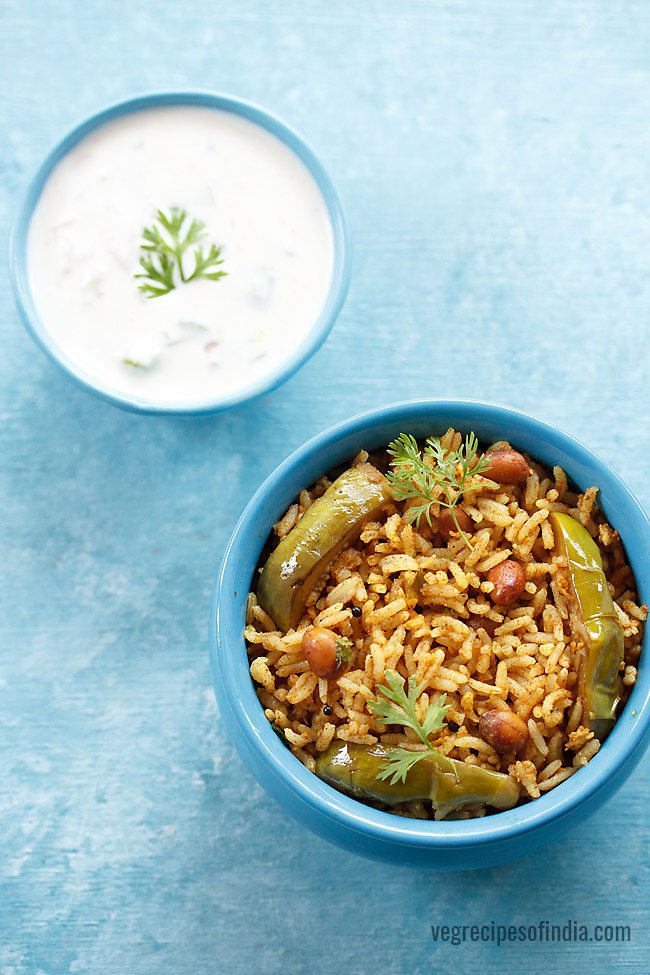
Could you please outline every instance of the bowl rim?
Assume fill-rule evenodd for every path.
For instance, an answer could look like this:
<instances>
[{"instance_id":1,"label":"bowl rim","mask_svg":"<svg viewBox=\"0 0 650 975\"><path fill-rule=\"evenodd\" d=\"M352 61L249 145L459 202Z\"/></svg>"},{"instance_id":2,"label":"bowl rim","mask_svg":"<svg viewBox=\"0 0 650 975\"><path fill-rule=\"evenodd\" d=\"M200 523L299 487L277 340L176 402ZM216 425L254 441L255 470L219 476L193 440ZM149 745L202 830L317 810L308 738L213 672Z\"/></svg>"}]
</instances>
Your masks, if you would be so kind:
<instances>
[{"instance_id":1,"label":"bowl rim","mask_svg":"<svg viewBox=\"0 0 650 975\"><path fill-rule=\"evenodd\" d=\"M274 733L253 691L252 695L257 708L249 707L250 696L243 693L241 655L245 655L243 635L236 649L221 638L229 624L231 575L241 563L238 545L262 512L267 494L324 448L375 425L396 421L405 413L428 414L435 423L435 412L458 411L460 426L476 411L486 419L506 425L511 420L525 426L536 439L545 438L569 451L577 466L583 461L600 469L609 489L617 490L640 528L650 536L650 521L638 500L615 471L590 448L560 428L516 409L476 400L418 400L399 402L358 414L323 430L292 452L260 485L240 516L224 554L215 587L211 611L209 648L215 691L233 741L250 770L259 778L256 766L260 760L282 792L291 792L300 802L352 832L360 833L375 841L428 850L450 851L490 846L530 834L564 818L589 801L624 767L631 770L642 756L650 734L650 672L647 666L639 669L639 677L613 730L592 762L551 791L522 806L479 819L444 821L411 820L372 808L335 790L306 769ZM247 665L242 672L253 688ZM260 550L266 535L259 531ZM231 734L234 725L238 737Z\"/></svg>"},{"instance_id":2,"label":"bowl rim","mask_svg":"<svg viewBox=\"0 0 650 975\"><path fill-rule=\"evenodd\" d=\"M29 181L9 235L9 271L14 297L22 322L37 344L75 383L93 394L126 410L153 415L203 415L217 413L271 392L292 376L322 345L336 321L348 291L351 272L351 248L348 222L336 189L327 171L315 153L298 132L272 112L253 102L222 92L199 88L148 91L120 99L84 117L50 148ZM327 212L332 234L333 262L330 286L321 310L312 327L303 339L279 365L257 380L225 396L216 396L203 400L182 401L165 404L122 392L98 381L75 363L54 341L36 307L30 287L27 258L28 235L32 216L46 183L57 164L85 137L109 122L135 112L178 105L186 105L230 112L259 125L282 142L305 166L318 186Z\"/></svg>"}]
</instances>

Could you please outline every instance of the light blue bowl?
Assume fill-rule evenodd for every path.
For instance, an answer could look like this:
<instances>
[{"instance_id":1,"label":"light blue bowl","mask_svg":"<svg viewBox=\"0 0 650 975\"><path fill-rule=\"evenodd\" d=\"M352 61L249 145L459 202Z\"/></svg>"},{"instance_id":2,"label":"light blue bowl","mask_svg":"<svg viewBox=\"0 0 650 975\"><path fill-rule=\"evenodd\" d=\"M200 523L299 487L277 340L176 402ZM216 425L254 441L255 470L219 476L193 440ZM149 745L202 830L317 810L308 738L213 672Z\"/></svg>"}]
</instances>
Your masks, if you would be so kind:
<instances>
[{"instance_id":1,"label":"light blue bowl","mask_svg":"<svg viewBox=\"0 0 650 975\"><path fill-rule=\"evenodd\" d=\"M31 182L11 235L9 257L10 271L16 302L25 325L37 343L74 381L89 391L127 410L150 414L202 415L216 413L269 392L288 379L323 343L334 323L347 293L350 275L350 246L346 220L336 191L322 164L300 136L274 115L259 106L231 96L205 91L174 91L143 94L112 105L83 121L50 151ZM99 127L125 114L172 105L189 105L223 110L246 118L268 130L296 154L311 173L321 191L330 219L333 237L334 261L330 289L320 314L312 329L287 360L266 376L226 396L216 396L200 404L157 405L102 385L71 360L54 342L36 309L30 289L27 268L27 246L30 221L45 184L55 166L79 141Z\"/></svg>"},{"instance_id":2,"label":"light blue bowl","mask_svg":"<svg viewBox=\"0 0 650 975\"><path fill-rule=\"evenodd\" d=\"M532 852L587 818L624 783L639 761L650 736L650 661L641 658L637 683L612 733L589 765L539 799L512 810L469 821L441 822L407 820L366 806L334 790L304 768L272 730L259 703L250 678L243 635L246 599L261 550L272 526L299 492L324 473L354 456L361 449L377 448L404 431L422 436L444 432L450 425L466 433L472 429L483 442L506 439L547 465L560 464L579 487L600 486L602 507L611 523L620 531L644 602L650 601L650 524L641 507L615 472L589 449L565 433L523 413L494 405L457 401L428 401L395 405L358 416L321 433L286 459L258 490L241 517L226 552L217 583L211 617L210 652L216 694L226 728L246 764L266 790L296 819L323 837L354 853L399 864L424 865L441 870L483 867Z\"/></svg>"}]
</instances>

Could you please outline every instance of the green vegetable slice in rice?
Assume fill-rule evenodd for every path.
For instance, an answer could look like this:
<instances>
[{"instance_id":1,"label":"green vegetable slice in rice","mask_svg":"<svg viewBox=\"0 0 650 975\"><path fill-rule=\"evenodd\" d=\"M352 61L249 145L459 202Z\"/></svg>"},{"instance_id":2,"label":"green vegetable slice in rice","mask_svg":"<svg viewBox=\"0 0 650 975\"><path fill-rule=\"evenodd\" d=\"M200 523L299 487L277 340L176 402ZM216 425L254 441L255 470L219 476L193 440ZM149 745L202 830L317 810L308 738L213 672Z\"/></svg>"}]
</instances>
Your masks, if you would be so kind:
<instances>
[{"instance_id":1,"label":"green vegetable slice in rice","mask_svg":"<svg viewBox=\"0 0 650 975\"><path fill-rule=\"evenodd\" d=\"M382 746L337 742L316 759L316 774L329 784L358 799L375 801L390 805L417 800L430 800L437 809L447 812L474 803L483 803L502 810L514 807L519 798L519 789L516 782L507 774L492 771L449 758L434 751L414 752L419 758L408 770L403 781L393 781L381 777L390 760L390 750Z\"/></svg>"},{"instance_id":2,"label":"green vegetable slice in rice","mask_svg":"<svg viewBox=\"0 0 650 975\"><path fill-rule=\"evenodd\" d=\"M261 575L257 591L258 601L280 629L285 631L296 626L302 616L307 599L334 560L359 533L364 523L381 509L387 498L386 479L369 463L345 471L305 512L295 527L283 538L267 560Z\"/></svg>"},{"instance_id":3,"label":"green vegetable slice in rice","mask_svg":"<svg viewBox=\"0 0 650 975\"><path fill-rule=\"evenodd\" d=\"M579 676L579 696L583 703L583 720L601 741L605 738L613 726L621 693L619 673L624 657L624 639L604 572L602 559L598 547L585 528L575 519L564 513L552 513L550 517L558 549L567 559L574 602L572 615L574 624L585 640L587 648L586 660Z\"/></svg>"}]
</instances>

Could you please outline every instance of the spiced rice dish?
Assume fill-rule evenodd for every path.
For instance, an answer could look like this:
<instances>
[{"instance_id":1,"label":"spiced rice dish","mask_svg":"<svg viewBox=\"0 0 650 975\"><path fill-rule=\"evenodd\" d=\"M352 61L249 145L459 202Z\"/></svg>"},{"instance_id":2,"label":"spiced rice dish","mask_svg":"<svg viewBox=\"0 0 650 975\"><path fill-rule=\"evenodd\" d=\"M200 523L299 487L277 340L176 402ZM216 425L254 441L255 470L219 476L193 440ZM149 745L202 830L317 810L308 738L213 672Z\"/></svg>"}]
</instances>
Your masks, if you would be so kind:
<instances>
[{"instance_id":1,"label":"spiced rice dish","mask_svg":"<svg viewBox=\"0 0 650 975\"><path fill-rule=\"evenodd\" d=\"M358 454L347 469L331 473L303 491L275 526L249 598L245 633L252 677L265 715L296 757L325 781L360 800L401 815L418 818L473 818L532 801L578 772L593 758L613 726L635 680L648 607L640 605L621 539L599 509L597 485L578 494L560 466L548 470L503 440L481 451L475 437L451 430L420 443L404 433L383 451Z\"/></svg>"}]
</instances>

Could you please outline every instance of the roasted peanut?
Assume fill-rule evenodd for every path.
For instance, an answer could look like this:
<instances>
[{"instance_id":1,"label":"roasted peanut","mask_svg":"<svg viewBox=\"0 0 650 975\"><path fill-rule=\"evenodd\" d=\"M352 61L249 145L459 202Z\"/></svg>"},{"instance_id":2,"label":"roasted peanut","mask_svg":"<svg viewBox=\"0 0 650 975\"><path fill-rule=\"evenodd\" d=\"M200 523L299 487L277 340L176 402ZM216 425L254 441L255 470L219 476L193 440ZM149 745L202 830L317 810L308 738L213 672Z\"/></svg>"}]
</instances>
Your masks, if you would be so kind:
<instances>
[{"instance_id":1,"label":"roasted peanut","mask_svg":"<svg viewBox=\"0 0 650 975\"><path fill-rule=\"evenodd\" d=\"M485 476L498 483L505 484L517 484L525 482L530 473L530 469L527 461L519 452L512 450L498 450L485 455L491 465L485 472Z\"/></svg>"},{"instance_id":2,"label":"roasted peanut","mask_svg":"<svg viewBox=\"0 0 650 975\"><path fill-rule=\"evenodd\" d=\"M501 754L520 751L525 745L529 736L528 728L525 722L520 716L509 710L492 709L483 713L480 718L478 728L480 737Z\"/></svg>"},{"instance_id":3,"label":"roasted peanut","mask_svg":"<svg viewBox=\"0 0 650 975\"><path fill-rule=\"evenodd\" d=\"M495 630L501 624L485 616L481 617L471 617L467 622L469 626L476 630L483 628L490 638L494 637Z\"/></svg>"},{"instance_id":4,"label":"roasted peanut","mask_svg":"<svg viewBox=\"0 0 650 975\"><path fill-rule=\"evenodd\" d=\"M624 565L618 567L612 574L609 581L614 588L615 589L631 580L632 576L630 566Z\"/></svg>"},{"instance_id":5,"label":"roasted peanut","mask_svg":"<svg viewBox=\"0 0 650 975\"><path fill-rule=\"evenodd\" d=\"M333 679L342 672L344 665L341 655L337 653L339 643L348 641L342 641L328 628L313 626L307 629L303 635L301 647L307 662L311 670L320 677L327 679Z\"/></svg>"},{"instance_id":6,"label":"roasted peanut","mask_svg":"<svg viewBox=\"0 0 650 975\"><path fill-rule=\"evenodd\" d=\"M438 530L446 540L450 540L452 533L454 537L458 537L458 530L455 525L452 513L449 508L443 508L438 519ZM455 510L456 517L461 530L466 534L472 533L475 527L474 523L468 514L461 509L457 508Z\"/></svg>"},{"instance_id":7,"label":"roasted peanut","mask_svg":"<svg viewBox=\"0 0 650 975\"><path fill-rule=\"evenodd\" d=\"M507 559L495 566L488 572L487 577L494 587L489 595L494 604L501 606L513 603L521 594L524 590L526 579L525 570L523 565L511 559Z\"/></svg>"}]
</instances>

